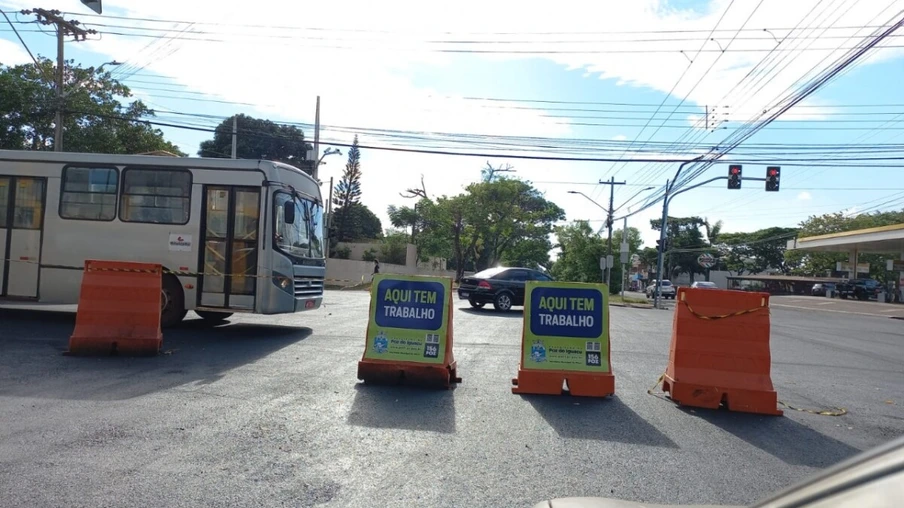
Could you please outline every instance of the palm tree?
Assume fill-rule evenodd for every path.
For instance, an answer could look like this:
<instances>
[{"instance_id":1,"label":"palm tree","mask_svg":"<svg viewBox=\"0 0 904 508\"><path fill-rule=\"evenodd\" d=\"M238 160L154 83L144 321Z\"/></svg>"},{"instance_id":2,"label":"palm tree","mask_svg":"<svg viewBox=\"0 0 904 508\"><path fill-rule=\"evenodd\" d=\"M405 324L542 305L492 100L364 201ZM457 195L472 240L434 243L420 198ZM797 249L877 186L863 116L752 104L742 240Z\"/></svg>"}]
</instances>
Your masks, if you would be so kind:
<instances>
[{"instance_id":1,"label":"palm tree","mask_svg":"<svg viewBox=\"0 0 904 508\"><path fill-rule=\"evenodd\" d=\"M703 224L705 228L706 233L706 237L710 246L714 246L717 242L724 222L720 220L711 225L708 220L708 218L704 218Z\"/></svg>"},{"instance_id":2,"label":"palm tree","mask_svg":"<svg viewBox=\"0 0 904 508\"><path fill-rule=\"evenodd\" d=\"M420 217L418 211L416 210L417 206L413 207L390 205L387 210L392 226L398 228L407 230L411 227L410 238L410 243L414 244L417 233L417 228L420 221Z\"/></svg>"}]
</instances>

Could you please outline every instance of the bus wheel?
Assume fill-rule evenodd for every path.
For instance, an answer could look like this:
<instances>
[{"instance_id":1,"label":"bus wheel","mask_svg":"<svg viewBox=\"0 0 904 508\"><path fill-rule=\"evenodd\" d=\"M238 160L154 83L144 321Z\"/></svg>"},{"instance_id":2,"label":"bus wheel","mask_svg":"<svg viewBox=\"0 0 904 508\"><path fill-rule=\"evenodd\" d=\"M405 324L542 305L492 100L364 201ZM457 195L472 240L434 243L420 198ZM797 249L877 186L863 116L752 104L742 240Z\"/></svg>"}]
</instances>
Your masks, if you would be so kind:
<instances>
[{"instance_id":1,"label":"bus wheel","mask_svg":"<svg viewBox=\"0 0 904 508\"><path fill-rule=\"evenodd\" d=\"M168 274L163 277L162 283L161 300L161 327L166 328L174 326L181 322L187 313L184 304L184 294L178 279L172 275Z\"/></svg>"},{"instance_id":2,"label":"bus wheel","mask_svg":"<svg viewBox=\"0 0 904 508\"><path fill-rule=\"evenodd\" d=\"M216 322L223 321L227 319L233 315L233 313L225 312L217 312L211 311L195 310L195 313L199 316L204 320L210 322Z\"/></svg>"}]
</instances>

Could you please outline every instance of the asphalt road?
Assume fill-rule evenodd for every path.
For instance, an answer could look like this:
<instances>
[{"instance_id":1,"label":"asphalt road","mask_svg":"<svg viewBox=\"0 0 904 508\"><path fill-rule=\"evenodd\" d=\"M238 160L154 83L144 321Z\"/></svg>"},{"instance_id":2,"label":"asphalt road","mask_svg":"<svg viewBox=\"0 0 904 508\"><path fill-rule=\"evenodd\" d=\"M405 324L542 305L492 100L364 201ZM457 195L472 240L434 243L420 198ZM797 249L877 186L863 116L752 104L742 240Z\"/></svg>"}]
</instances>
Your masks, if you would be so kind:
<instances>
[{"instance_id":1,"label":"asphalt road","mask_svg":"<svg viewBox=\"0 0 904 508\"><path fill-rule=\"evenodd\" d=\"M74 323L72 315L0 310L0 501L3 506L417 506L518 507L561 496L608 496L644 502L744 504L864 450L904 434L904 324L900 320L779 308L773 309L773 380L781 398L791 404L815 408L843 406L851 413L837 418L790 411L779 417L679 408L646 392L667 364L671 311L611 308L612 355L617 395L605 400L512 395L509 388L518 363L521 313L472 312L456 301L455 352L464 383L451 392L361 385L355 380L356 363L363 351L368 294L358 292L330 292L324 310L282 317L246 316L214 329L194 319L165 334L164 354L151 358L82 358L62 356Z\"/></svg>"}]
</instances>

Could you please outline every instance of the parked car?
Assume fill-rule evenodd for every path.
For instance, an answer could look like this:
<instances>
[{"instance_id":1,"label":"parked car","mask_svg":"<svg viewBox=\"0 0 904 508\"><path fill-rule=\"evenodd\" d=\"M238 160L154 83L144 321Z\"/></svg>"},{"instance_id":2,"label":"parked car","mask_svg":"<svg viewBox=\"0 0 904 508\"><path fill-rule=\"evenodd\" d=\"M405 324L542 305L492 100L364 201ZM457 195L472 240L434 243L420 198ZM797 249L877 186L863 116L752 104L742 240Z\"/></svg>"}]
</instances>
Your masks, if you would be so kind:
<instances>
[{"instance_id":1,"label":"parked car","mask_svg":"<svg viewBox=\"0 0 904 508\"><path fill-rule=\"evenodd\" d=\"M706 281L695 281L691 286L691 288L712 289L718 289L718 286L714 282Z\"/></svg>"},{"instance_id":2,"label":"parked car","mask_svg":"<svg viewBox=\"0 0 904 508\"><path fill-rule=\"evenodd\" d=\"M508 311L514 306L523 306L525 297L525 282L530 281L550 281L555 280L545 273L527 268L513 267L498 267L485 270L461 279L458 291L459 298L467 300L473 308L483 308L487 303L492 303L497 311Z\"/></svg>"},{"instance_id":3,"label":"parked car","mask_svg":"<svg viewBox=\"0 0 904 508\"><path fill-rule=\"evenodd\" d=\"M674 299L676 295L676 289L669 280L662 280L661 294L662 298L670 298ZM648 298L655 298L656 292L656 282L648 286L645 291Z\"/></svg>"},{"instance_id":4,"label":"parked car","mask_svg":"<svg viewBox=\"0 0 904 508\"><path fill-rule=\"evenodd\" d=\"M844 299L851 298L855 298L859 300L864 300L875 299L880 291L882 290L882 286L879 282L872 279L851 279L837 283L836 289L840 298Z\"/></svg>"},{"instance_id":5,"label":"parked car","mask_svg":"<svg viewBox=\"0 0 904 508\"><path fill-rule=\"evenodd\" d=\"M836 285L833 283L818 283L813 285L811 289L811 296L826 296L828 290L836 290Z\"/></svg>"}]
</instances>

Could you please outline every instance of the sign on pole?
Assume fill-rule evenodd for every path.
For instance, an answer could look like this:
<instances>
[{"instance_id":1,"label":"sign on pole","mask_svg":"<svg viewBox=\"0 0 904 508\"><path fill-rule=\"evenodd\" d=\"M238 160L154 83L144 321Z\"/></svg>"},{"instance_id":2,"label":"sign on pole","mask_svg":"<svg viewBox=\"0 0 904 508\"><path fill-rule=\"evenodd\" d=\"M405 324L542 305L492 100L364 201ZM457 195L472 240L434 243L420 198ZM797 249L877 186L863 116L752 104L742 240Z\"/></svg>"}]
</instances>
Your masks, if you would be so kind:
<instances>
[{"instance_id":1,"label":"sign on pole","mask_svg":"<svg viewBox=\"0 0 904 508\"><path fill-rule=\"evenodd\" d=\"M605 270L607 267L607 261L606 257L600 257L599 261L599 265L601 270Z\"/></svg>"},{"instance_id":2,"label":"sign on pole","mask_svg":"<svg viewBox=\"0 0 904 508\"><path fill-rule=\"evenodd\" d=\"M715 265L715 259L712 255L707 253L703 253L698 256L697 261L699 265L705 268L710 268Z\"/></svg>"},{"instance_id":3,"label":"sign on pole","mask_svg":"<svg viewBox=\"0 0 904 508\"><path fill-rule=\"evenodd\" d=\"M904 260L899 260L887 259L887 271L904 271Z\"/></svg>"},{"instance_id":4,"label":"sign on pole","mask_svg":"<svg viewBox=\"0 0 904 508\"><path fill-rule=\"evenodd\" d=\"M629 253L626 251L622 251L620 254L620 263L625 264L629 262Z\"/></svg>"},{"instance_id":5,"label":"sign on pole","mask_svg":"<svg viewBox=\"0 0 904 508\"><path fill-rule=\"evenodd\" d=\"M101 0L81 0L82 5L83 4L98 14L102 14L102 4Z\"/></svg>"}]
</instances>

